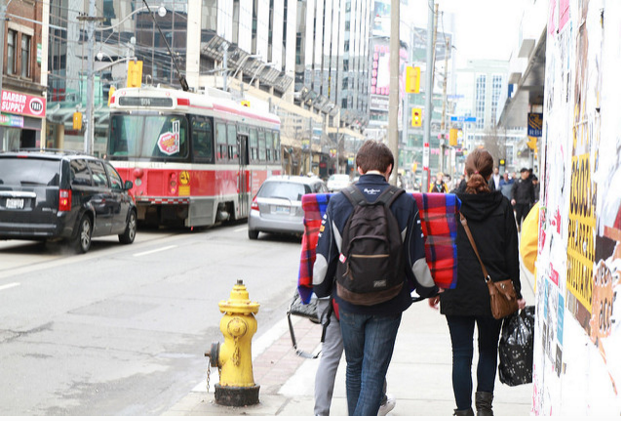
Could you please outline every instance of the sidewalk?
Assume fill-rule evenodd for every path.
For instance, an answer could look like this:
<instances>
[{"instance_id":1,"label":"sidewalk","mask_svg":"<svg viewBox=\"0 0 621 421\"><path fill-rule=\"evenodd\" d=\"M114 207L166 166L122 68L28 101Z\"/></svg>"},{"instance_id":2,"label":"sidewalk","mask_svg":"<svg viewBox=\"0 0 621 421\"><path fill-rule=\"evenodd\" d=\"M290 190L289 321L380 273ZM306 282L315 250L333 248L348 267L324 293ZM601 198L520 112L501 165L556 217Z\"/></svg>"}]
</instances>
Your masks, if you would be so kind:
<instances>
[{"instance_id":1,"label":"sidewalk","mask_svg":"<svg viewBox=\"0 0 621 421\"><path fill-rule=\"evenodd\" d=\"M395 395L397 402L395 409L388 415L395 416L452 416L455 406L451 383L451 345L445 317L433 309L424 301L413 305L404 313L391 364L387 373L388 393ZM260 385L259 405L244 407L229 407L218 405L214 402L213 387L218 381L217 370L211 372L211 389L207 394L205 381L199 385L188 395L163 414L167 416L233 416L238 415L261 416L312 416L314 404L314 379L319 359L305 359L297 356L292 346L285 317L281 322L261 337L253 339L253 371L256 384ZM529 416L532 400L532 384L510 387L500 383L497 375L493 406L495 416ZM302 350L313 351L320 342L321 328L305 319L296 318L295 331L299 346ZM331 412L335 416L347 416L345 385L345 361L343 356L338 371ZM531 285L524 281L523 293L528 305L534 305L535 299ZM475 346L475 364L478 357Z\"/></svg>"}]
</instances>

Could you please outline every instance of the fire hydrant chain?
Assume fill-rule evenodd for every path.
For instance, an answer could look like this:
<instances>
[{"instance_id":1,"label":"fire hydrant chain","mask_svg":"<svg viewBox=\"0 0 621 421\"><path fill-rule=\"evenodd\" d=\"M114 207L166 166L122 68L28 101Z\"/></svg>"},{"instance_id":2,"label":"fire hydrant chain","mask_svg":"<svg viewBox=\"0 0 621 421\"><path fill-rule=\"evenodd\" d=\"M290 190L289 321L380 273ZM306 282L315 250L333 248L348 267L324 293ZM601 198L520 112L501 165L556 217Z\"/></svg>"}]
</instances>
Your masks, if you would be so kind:
<instances>
[{"instance_id":1,"label":"fire hydrant chain","mask_svg":"<svg viewBox=\"0 0 621 421\"><path fill-rule=\"evenodd\" d=\"M207 393L209 393L210 387L210 358L208 357L207 363L206 380L206 385Z\"/></svg>"}]
</instances>

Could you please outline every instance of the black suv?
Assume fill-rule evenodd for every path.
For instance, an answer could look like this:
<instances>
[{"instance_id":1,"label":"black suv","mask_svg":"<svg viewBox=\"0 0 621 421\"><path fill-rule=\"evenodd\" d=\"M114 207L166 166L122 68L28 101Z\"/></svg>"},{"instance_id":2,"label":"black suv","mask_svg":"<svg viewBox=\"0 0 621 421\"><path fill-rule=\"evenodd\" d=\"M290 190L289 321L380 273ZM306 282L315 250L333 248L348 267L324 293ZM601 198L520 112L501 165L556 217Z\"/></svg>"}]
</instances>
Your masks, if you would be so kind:
<instances>
[{"instance_id":1,"label":"black suv","mask_svg":"<svg viewBox=\"0 0 621 421\"><path fill-rule=\"evenodd\" d=\"M137 229L136 206L128 191L133 185L131 181L123 182L117 171L105 160L74 152L43 150L13 152L0 152L0 239L52 240L65 239L79 253L85 253L89 250L92 237L118 234L120 243L129 244L134 241Z\"/></svg>"}]
</instances>

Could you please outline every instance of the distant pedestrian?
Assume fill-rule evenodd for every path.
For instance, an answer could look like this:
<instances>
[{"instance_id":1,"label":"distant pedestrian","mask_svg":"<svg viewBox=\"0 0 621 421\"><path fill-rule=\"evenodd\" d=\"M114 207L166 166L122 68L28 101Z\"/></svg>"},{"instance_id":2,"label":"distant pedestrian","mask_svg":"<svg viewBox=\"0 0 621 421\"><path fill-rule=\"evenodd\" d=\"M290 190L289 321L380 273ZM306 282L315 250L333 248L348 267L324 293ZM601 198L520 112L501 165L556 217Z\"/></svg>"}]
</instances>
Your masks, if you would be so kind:
<instances>
[{"instance_id":1,"label":"distant pedestrian","mask_svg":"<svg viewBox=\"0 0 621 421\"><path fill-rule=\"evenodd\" d=\"M324 329L324 339L322 345L319 364L315 378L315 393L314 416L329 416L332 400L336 376L342 355L343 351L343 344L338 315L338 306L332 297L319 299L317 308L318 312L318 316ZM394 396L386 394L386 381L384 381L380 406L377 415L384 416L390 412L395 407L396 403Z\"/></svg>"},{"instance_id":2,"label":"distant pedestrian","mask_svg":"<svg viewBox=\"0 0 621 421\"><path fill-rule=\"evenodd\" d=\"M502 178L500 174L499 173L499 169L498 167L494 167L493 173L490 179L489 184L491 191L500 190L500 181Z\"/></svg>"},{"instance_id":3,"label":"distant pedestrian","mask_svg":"<svg viewBox=\"0 0 621 421\"><path fill-rule=\"evenodd\" d=\"M434 181L430 187L429 192L432 193L448 193L448 188L446 184L443 180L444 174L440 171L436 176Z\"/></svg>"},{"instance_id":4,"label":"distant pedestrian","mask_svg":"<svg viewBox=\"0 0 621 421\"><path fill-rule=\"evenodd\" d=\"M509 173L505 172L502 179L501 179L499 184L501 193L509 200L511 200L511 191L512 185L514 181L509 177Z\"/></svg>"},{"instance_id":5,"label":"distant pedestrian","mask_svg":"<svg viewBox=\"0 0 621 421\"><path fill-rule=\"evenodd\" d=\"M532 182L534 187L535 203L539 201L540 190L540 186L538 178L536 175L533 175L532 178Z\"/></svg>"},{"instance_id":6,"label":"distant pedestrian","mask_svg":"<svg viewBox=\"0 0 621 421\"><path fill-rule=\"evenodd\" d=\"M526 217L532 206L535 201L535 191L534 186L530 178L530 171L526 168L521 168L520 173L521 177L513 183L512 188L511 204L514 206L515 216L519 231L521 228L522 219Z\"/></svg>"},{"instance_id":7,"label":"distant pedestrian","mask_svg":"<svg viewBox=\"0 0 621 421\"><path fill-rule=\"evenodd\" d=\"M350 245L345 239L347 223L354 211L360 211L359 205L354 206L343 191L332 196L322 222L313 272L313 290L318 297L334 296L338 307L342 339L347 363L346 376L348 415L376 416L380 406L385 378L391 359L402 314L412 303L411 292L414 288L418 295L425 298L433 296L441 291L434 283L426 261L422 230L416 202L413 196L394 189L387 181L394 167L394 158L388 146L378 142L366 141L359 150L355 160L361 177L355 187L367 203L371 203L385 196L384 192L394 194L389 211L394 217L387 215L392 232L402 233L395 238L390 234L390 244L399 238L403 239L399 252L386 258L397 258L397 265L387 265L383 278L373 283L378 291L366 294L366 299L378 303L366 305L352 303L352 291L345 289L345 283L355 276L356 282L368 279L368 273L375 272L377 259L370 259L364 265L367 270L360 272L349 260L355 257L344 255ZM395 282L396 286L389 289L383 289ZM393 277L387 276L394 271L399 274ZM369 228L378 226L375 222Z\"/></svg>"},{"instance_id":8,"label":"distant pedestrian","mask_svg":"<svg viewBox=\"0 0 621 421\"><path fill-rule=\"evenodd\" d=\"M493 415L492 404L497 362L497 348L502 321L493 318L490 307L490 298L481 267L463 227L457 223L458 278L456 288L444 291L440 296L429 299L430 306L436 308L440 303L440 312L446 316L452 344L452 382L456 405L454 415L474 415L472 404L473 383L472 378L473 344L475 323L478 329L478 346L479 356L476 373L477 381L475 400L477 415ZM467 184L465 192L457 194L461 202L461 213L465 216L482 259L492 279L497 280L512 279L519 301L520 309L526 305L521 295L519 256L518 251L518 237L513 210L508 200L498 191L490 191L488 181L491 175L493 162L492 156L486 150L478 149L469 154L465 164Z\"/></svg>"}]
</instances>

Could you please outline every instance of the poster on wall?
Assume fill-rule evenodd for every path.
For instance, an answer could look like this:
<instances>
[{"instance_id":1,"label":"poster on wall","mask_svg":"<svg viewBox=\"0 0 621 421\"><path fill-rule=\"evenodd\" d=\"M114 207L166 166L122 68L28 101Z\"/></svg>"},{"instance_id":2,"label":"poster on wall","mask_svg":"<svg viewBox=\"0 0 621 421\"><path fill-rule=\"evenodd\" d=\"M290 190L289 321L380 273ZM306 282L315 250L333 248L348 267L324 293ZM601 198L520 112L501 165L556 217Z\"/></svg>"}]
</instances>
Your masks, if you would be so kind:
<instances>
[{"instance_id":1,"label":"poster on wall","mask_svg":"<svg viewBox=\"0 0 621 421\"><path fill-rule=\"evenodd\" d=\"M618 296L621 289L621 186L621 121L619 114L621 91L618 70L621 66L621 3L599 0L550 0L548 9L543 131L542 136L542 166L543 204L540 219L537 282L537 305L533 381L533 413L537 415L618 415L621 411L621 339Z\"/></svg>"}]
</instances>

